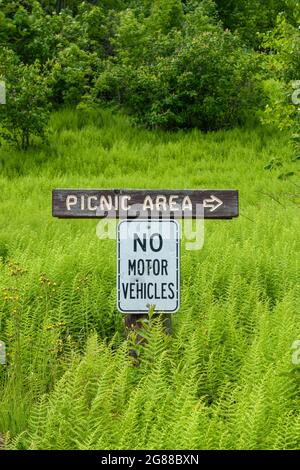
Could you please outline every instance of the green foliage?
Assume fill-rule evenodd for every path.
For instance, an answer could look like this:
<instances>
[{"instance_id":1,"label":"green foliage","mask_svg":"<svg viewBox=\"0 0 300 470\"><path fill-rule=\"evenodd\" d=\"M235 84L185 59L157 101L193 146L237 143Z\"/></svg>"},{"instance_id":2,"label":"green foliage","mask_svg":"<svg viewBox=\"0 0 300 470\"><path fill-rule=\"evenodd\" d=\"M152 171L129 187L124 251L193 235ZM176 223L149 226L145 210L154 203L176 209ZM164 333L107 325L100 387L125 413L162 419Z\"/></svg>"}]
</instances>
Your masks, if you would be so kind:
<instances>
[{"instance_id":1,"label":"green foliage","mask_svg":"<svg viewBox=\"0 0 300 470\"><path fill-rule=\"evenodd\" d=\"M216 5L219 16L223 23L224 27L229 29L238 33L244 42L246 42L249 46L258 48L260 45L260 39L259 34L270 31L275 27L277 15L284 11L290 22L296 21L300 12L298 0L240 0L224 2L223 0L215 0Z\"/></svg>"},{"instance_id":2,"label":"green foliage","mask_svg":"<svg viewBox=\"0 0 300 470\"><path fill-rule=\"evenodd\" d=\"M88 2L67 1L57 2L39 2L35 0L16 2L0 0L0 43L13 50L24 64L33 64L38 60L51 76L52 100L55 105L79 103L90 95L90 102L115 102L135 116L136 120L149 126L171 129L194 127L209 130L240 125L254 118L265 102L258 82L261 78L260 62L266 63L265 74L267 80L294 80L299 68L299 7L294 0L261 0L227 3L209 0L198 1L162 0L119 2L106 1L95 5ZM264 53L257 55L242 43L256 47L260 44ZM240 40L226 28L230 29L240 36Z\"/></svg>"},{"instance_id":3,"label":"green foliage","mask_svg":"<svg viewBox=\"0 0 300 470\"><path fill-rule=\"evenodd\" d=\"M99 73L100 63L96 53L90 53L82 50L74 44L65 48L58 53L56 58L47 62L46 67L51 85L51 95L53 102L57 105L63 103L69 105L77 105L81 100L85 94L89 93L95 73Z\"/></svg>"},{"instance_id":4,"label":"green foliage","mask_svg":"<svg viewBox=\"0 0 300 470\"><path fill-rule=\"evenodd\" d=\"M297 24L293 25L288 22L285 14L278 15L275 28L262 36L262 45L272 53L266 57L266 61L269 67L269 73L273 73L276 77L282 79L286 82L297 79L300 68L300 46L299 48L300 34L299 28L300 22L300 11L297 20Z\"/></svg>"},{"instance_id":5,"label":"green foliage","mask_svg":"<svg viewBox=\"0 0 300 470\"><path fill-rule=\"evenodd\" d=\"M69 11L63 10L60 14L46 13L37 1L15 3L11 3L1 0L2 11L0 17L0 22L3 26L0 33L0 41L11 48L15 53L6 54L6 58L1 67L1 74L6 77L8 102L4 112L11 116L1 123L6 129L5 134L6 138L11 137L14 128L13 140L24 148L29 146L29 134L42 135L47 121L48 111L48 102L58 105L63 103L76 105L90 89L94 78L100 71L100 59L97 50L103 45L102 53L104 54L104 41L107 29L101 8L81 5L75 18ZM22 77L23 88L16 87L17 77ZM29 105L31 99L30 94L34 95L33 106ZM25 106L30 107L30 113L25 113ZM14 112L13 103L18 106L18 110Z\"/></svg>"},{"instance_id":6,"label":"green foliage","mask_svg":"<svg viewBox=\"0 0 300 470\"><path fill-rule=\"evenodd\" d=\"M9 251L7 246L5 242L0 239L0 257L1 261L5 261L8 255Z\"/></svg>"},{"instance_id":7,"label":"green foliage","mask_svg":"<svg viewBox=\"0 0 300 470\"><path fill-rule=\"evenodd\" d=\"M53 13L51 14L45 12L38 2L32 0L32 9L27 9L20 3L16 3L13 10L10 5L3 9L1 19L3 26L0 36L1 42L13 49L23 62L27 63L31 63L38 59L41 63L45 63L49 59L54 59L62 50L76 44L83 51L89 51L93 53L94 49L101 48L101 45L107 32L103 11L98 7L92 8L83 4L75 17L67 9L58 14Z\"/></svg>"},{"instance_id":8,"label":"green foliage","mask_svg":"<svg viewBox=\"0 0 300 470\"><path fill-rule=\"evenodd\" d=\"M286 15L278 15L276 26L273 31L263 35L263 46L271 52L265 59L265 67L267 71L267 75L273 77L265 81L265 88L269 101L262 120L266 123L276 125L281 129L286 129L290 132L291 138L291 144L294 149L293 161L298 162L298 156L300 152L300 138L299 134L300 124L299 92L300 88L299 73L300 75L300 36L299 27L292 26L287 20ZM279 175L280 178L285 179L295 174L294 171L285 171ZM298 25L300 24L300 13L297 19Z\"/></svg>"},{"instance_id":9,"label":"green foliage","mask_svg":"<svg viewBox=\"0 0 300 470\"><path fill-rule=\"evenodd\" d=\"M118 56L118 61L112 60L108 62L104 72L95 83L95 96L103 101L114 99L117 103L122 105L140 121L151 127L160 127L169 129L197 127L206 131L240 124L246 121L248 116L261 100L259 88L255 82L255 75L258 70L258 59L242 48L237 37L215 25L212 19L205 15L201 9L197 9L191 13L186 15L184 31L171 29L166 35L160 29L155 31L151 26L151 16L143 23L130 11L122 14L114 43Z\"/></svg>"},{"instance_id":10,"label":"green foliage","mask_svg":"<svg viewBox=\"0 0 300 470\"><path fill-rule=\"evenodd\" d=\"M50 111L48 98L49 92L48 81L41 73L41 68L38 62L28 65L21 63L13 52L7 49L2 49L0 56L0 78L6 82L7 97L6 104L0 107L0 135L3 139L15 143L20 149L27 149L30 144L31 137L36 136L45 139L45 131L49 116Z\"/></svg>"},{"instance_id":11,"label":"green foliage","mask_svg":"<svg viewBox=\"0 0 300 470\"><path fill-rule=\"evenodd\" d=\"M180 29L183 25L184 18L182 4L181 0L154 0L152 3L150 16L149 21L152 28L160 31L165 34L174 28L178 28Z\"/></svg>"},{"instance_id":12,"label":"green foliage","mask_svg":"<svg viewBox=\"0 0 300 470\"><path fill-rule=\"evenodd\" d=\"M147 0L84 2L73 0L0 0L0 79L6 82L7 104L0 107L0 135L22 148L43 137L48 122L49 146L24 152L2 146L0 156L1 191L0 220L6 222L0 241L0 340L6 344L7 363L0 366L0 442L10 449L300 449L299 366L291 363L291 347L300 335L298 316L299 292L298 250L295 234L299 233L297 165L299 161L299 111L291 99L294 80L299 80L299 2L295 0L262 0L226 2L207 0ZM241 195L241 217L228 222L209 221L205 225L205 245L201 251L185 251L183 237L181 261L182 286L180 311L172 317L172 336L166 336L159 317L145 321L141 335L146 340L136 347L134 335L125 338L115 299L115 241L97 239L94 221L54 220L49 210L49 195L53 187L137 187L144 187L238 187ZM237 129L202 134L199 130L168 132L139 129L129 124L137 121L151 128L175 129L197 127L205 131L241 125L259 114L268 126L254 130ZM126 110L134 119L99 108L99 102ZM135 346L139 359L134 367L128 351ZM49 117L50 104L68 106ZM287 131L292 137L294 154L289 146Z\"/></svg>"},{"instance_id":13,"label":"green foliage","mask_svg":"<svg viewBox=\"0 0 300 470\"><path fill-rule=\"evenodd\" d=\"M1 192L0 219L6 226L2 237L5 254L0 260L0 338L7 346L7 364L0 367L0 428L8 448L57 449L239 449L299 449L299 367L291 362L293 342L300 337L298 314L299 294L298 244L294 234L299 233L298 207L285 195L296 191L292 180L278 180L276 172L262 170L265 162L279 157L288 162L292 153L287 144L288 136L265 129L247 130L237 129L204 134L198 131L172 133L132 128L127 118L101 109L88 116L68 108L51 116L49 149L33 149L28 152L0 151ZM172 318L172 337L165 336L160 321L153 318L143 328L147 343L139 348L139 367L133 367L128 351L133 346L123 335L122 315L117 312L115 287L116 257L114 240L99 240L95 234L97 222L53 219L48 205L52 187L135 187L138 181L143 188L238 187L241 195L241 215L233 221L206 221L205 226L205 244L201 251L186 251L184 237L181 246L181 308ZM292 162L286 171L293 171Z\"/></svg>"}]
</instances>

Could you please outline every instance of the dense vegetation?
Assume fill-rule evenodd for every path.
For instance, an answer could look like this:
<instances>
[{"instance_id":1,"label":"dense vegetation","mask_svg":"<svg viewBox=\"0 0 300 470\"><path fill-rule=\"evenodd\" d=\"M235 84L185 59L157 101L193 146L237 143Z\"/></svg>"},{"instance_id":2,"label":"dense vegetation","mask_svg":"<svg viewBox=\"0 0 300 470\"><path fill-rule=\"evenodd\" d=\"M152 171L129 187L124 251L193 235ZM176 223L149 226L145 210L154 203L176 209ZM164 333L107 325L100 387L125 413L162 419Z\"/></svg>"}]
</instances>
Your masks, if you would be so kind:
<instances>
[{"instance_id":1,"label":"dense vegetation","mask_svg":"<svg viewBox=\"0 0 300 470\"><path fill-rule=\"evenodd\" d=\"M7 83L8 105L1 108L3 137L15 141L23 148L28 148L30 135L44 135L50 103L55 109L63 104L77 106L81 109L90 109L100 104L120 107L132 115L136 121L152 128L176 129L196 127L205 131L231 127L257 121L266 105L271 105L273 120L279 114L274 103L280 101L284 87L291 89L291 80L296 80L299 69L299 28L300 6L297 0L249 0L224 3L210 0L146 0L81 2L75 1L0 0L0 75ZM285 113L288 101L280 105L280 114ZM21 84L17 77L21 74L23 78Z\"/></svg>"},{"instance_id":2,"label":"dense vegetation","mask_svg":"<svg viewBox=\"0 0 300 470\"><path fill-rule=\"evenodd\" d=\"M0 367L0 431L6 434L7 447L15 448L300 448L299 419L300 404L299 385L299 366L292 364L292 343L300 338L299 309L299 244L294 235L300 232L297 202L294 179L278 180L278 170L263 170L265 162L279 155L288 162L291 153L286 137L263 129L220 131L204 135L199 131L171 133L133 129L127 119L102 112L85 121L81 114L66 110L52 116L50 148L27 152L21 160L19 151L1 152L1 198L0 211L1 229L0 323L1 339L7 344L8 364ZM122 315L116 311L115 270L115 241L97 239L95 221L52 219L50 203L52 187L135 187L137 183L141 187L235 187L240 189L241 216L233 221L206 221L204 249L197 251L187 251L183 239L181 259L182 280L181 309L172 316L173 332L171 337L164 335L157 323L146 329L148 344L140 351L141 367L132 367L128 351L130 344L123 336Z\"/></svg>"},{"instance_id":3,"label":"dense vegetation","mask_svg":"<svg viewBox=\"0 0 300 470\"><path fill-rule=\"evenodd\" d=\"M297 315L299 310L299 173L300 145L299 122L300 88L300 8L298 0L103 0L0 0L0 80L6 83L6 105L0 105L0 340L6 344L7 364L0 364L0 446L12 449L91 449L136 448L179 449L300 448L299 350L300 328ZM236 188L240 189L240 218L230 221L208 221L205 225L205 244L201 251L186 251L182 240L181 268L182 276L181 309L172 317L173 335L165 335L159 319L153 319L143 327L147 342L139 347L139 367L134 367L128 352L136 338L124 335L121 313L117 313L115 285L115 241L98 239L94 220L56 220L51 217L51 189L55 187Z\"/></svg>"}]
</instances>

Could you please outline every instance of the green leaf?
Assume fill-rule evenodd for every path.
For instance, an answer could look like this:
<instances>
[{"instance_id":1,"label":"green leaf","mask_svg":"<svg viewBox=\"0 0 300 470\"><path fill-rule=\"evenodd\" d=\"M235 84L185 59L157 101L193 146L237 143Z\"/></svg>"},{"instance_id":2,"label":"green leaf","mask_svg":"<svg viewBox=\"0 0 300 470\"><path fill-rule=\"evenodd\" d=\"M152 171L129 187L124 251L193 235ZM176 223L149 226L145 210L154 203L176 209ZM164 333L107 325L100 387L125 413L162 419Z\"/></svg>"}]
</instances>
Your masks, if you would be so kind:
<instances>
[{"instance_id":1,"label":"green leaf","mask_svg":"<svg viewBox=\"0 0 300 470\"><path fill-rule=\"evenodd\" d=\"M278 179L283 180L284 180L290 177L295 175L295 172L287 172L285 173L281 173L278 177Z\"/></svg>"}]
</instances>

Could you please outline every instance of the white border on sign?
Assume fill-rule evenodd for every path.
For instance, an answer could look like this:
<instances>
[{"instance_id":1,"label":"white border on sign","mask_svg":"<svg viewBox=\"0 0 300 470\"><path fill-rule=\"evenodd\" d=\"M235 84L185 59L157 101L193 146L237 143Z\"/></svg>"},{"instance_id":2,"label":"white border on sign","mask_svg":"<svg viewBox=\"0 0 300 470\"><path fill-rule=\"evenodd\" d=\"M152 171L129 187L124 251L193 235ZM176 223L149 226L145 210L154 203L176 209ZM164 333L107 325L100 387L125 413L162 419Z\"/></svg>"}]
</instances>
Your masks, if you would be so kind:
<instances>
[{"instance_id":1,"label":"white border on sign","mask_svg":"<svg viewBox=\"0 0 300 470\"><path fill-rule=\"evenodd\" d=\"M176 228L176 305L175 309L166 311L158 311L154 308L154 313L174 313L178 311L180 307L180 226L176 219L138 219L138 221L147 222L161 222L159 223L171 222L175 224ZM121 241L120 232L120 227L122 223L126 223L137 222L137 220L131 219L127 219L119 221L117 228L117 307L120 312L126 314L141 314L148 313L151 307L147 309L143 310L123 310L120 306L120 239Z\"/></svg>"}]
</instances>

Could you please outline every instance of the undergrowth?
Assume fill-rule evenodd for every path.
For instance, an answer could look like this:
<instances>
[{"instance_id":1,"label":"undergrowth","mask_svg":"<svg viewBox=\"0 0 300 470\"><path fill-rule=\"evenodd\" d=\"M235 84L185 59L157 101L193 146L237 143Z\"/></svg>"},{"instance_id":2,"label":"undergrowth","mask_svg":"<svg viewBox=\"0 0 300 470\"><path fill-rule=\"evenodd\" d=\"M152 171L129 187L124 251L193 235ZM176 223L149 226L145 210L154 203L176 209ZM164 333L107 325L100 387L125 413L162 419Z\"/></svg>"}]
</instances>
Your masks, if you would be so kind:
<instances>
[{"instance_id":1,"label":"undergrowth","mask_svg":"<svg viewBox=\"0 0 300 470\"><path fill-rule=\"evenodd\" d=\"M205 134L198 131L172 133L152 132L132 127L126 118L103 110L93 116L84 116L67 109L52 116L49 146L21 153L8 148L0 148L0 224L0 339L6 343L8 363L0 366L0 432L4 435L6 447L12 449L227 449L300 448L300 396L298 366L292 364L292 343L300 338L299 313L299 208L297 198L300 183L295 178L285 181L278 180L276 170L264 171L265 162L279 156L287 161L291 154L286 137L266 128L242 129ZM54 187L119 188L235 188L240 190L240 218L229 221L206 221L205 226L205 244L201 251L186 251L184 238L181 242L181 308L172 318L172 336L165 336L159 318L144 326L147 341L139 350L139 367L133 366L129 353L131 345L123 333L122 315L116 310L116 256L114 240L100 240L96 235L96 220L58 220L51 217L51 191Z\"/></svg>"}]
</instances>

